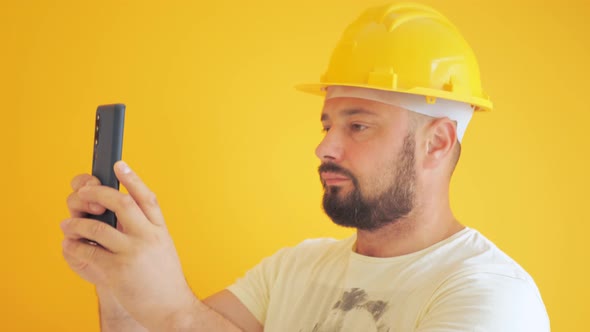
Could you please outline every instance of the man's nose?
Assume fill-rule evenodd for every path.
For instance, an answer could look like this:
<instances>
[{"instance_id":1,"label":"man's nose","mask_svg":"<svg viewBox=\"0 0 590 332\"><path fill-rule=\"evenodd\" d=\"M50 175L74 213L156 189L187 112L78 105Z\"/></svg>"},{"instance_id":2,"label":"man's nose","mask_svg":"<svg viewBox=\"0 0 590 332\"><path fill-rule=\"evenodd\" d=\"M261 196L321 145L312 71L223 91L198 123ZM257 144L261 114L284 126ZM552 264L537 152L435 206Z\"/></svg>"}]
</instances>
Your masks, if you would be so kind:
<instances>
[{"instance_id":1,"label":"man's nose","mask_svg":"<svg viewBox=\"0 0 590 332\"><path fill-rule=\"evenodd\" d=\"M337 131L331 128L325 135L321 142L317 147L315 151L317 157L323 162L339 162L343 159L344 151L341 134L340 136Z\"/></svg>"}]
</instances>

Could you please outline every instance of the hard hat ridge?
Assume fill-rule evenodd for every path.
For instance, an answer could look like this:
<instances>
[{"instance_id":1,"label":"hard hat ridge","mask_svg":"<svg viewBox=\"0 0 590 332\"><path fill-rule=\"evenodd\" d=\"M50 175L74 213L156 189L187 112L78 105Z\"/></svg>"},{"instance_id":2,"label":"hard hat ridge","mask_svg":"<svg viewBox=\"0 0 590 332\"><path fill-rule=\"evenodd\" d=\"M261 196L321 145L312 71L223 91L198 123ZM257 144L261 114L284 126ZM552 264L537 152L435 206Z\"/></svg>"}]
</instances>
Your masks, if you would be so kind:
<instances>
[{"instance_id":1,"label":"hard hat ridge","mask_svg":"<svg viewBox=\"0 0 590 332\"><path fill-rule=\"evenodd\" d=\"M414 3L397 3L368 9L346 29L332 55L327 70L321 77L319 83L298 85L299 90L324 96L326 86L343 86L358 87L404 93L422 96L430 103L436 103L438 99L443 99L461 102L472 105L474 110L481 111L492 110L492 103L482 90L479 69L474 53L459 31L444 15L428 6Z\"/></svg>"}]
</instances>

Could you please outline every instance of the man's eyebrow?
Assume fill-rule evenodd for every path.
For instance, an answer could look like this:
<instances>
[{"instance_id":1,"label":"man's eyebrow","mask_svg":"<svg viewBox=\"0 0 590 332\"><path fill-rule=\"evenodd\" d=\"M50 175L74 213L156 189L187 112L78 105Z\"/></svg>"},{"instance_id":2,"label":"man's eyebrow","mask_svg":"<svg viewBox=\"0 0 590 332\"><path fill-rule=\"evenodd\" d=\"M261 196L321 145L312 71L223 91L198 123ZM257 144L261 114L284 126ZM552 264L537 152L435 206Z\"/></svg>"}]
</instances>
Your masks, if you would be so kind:
<instances>
[{"instance_id":1,"label":"man's eyebrow","mask_svg":"<svg viewBox=\"0 0 590 332\"><path fill-rule=\"evenodd\" d=\"M360 114L368 115L373 116L377 116L377 113L374 112L363 108L353 108L345 110L340 113L344 116L350 116ZM329 115L325 113L322 113L321 117L321 121L325 121L330 119Z\"/></svg>"},{"instance_id":2,"label":"man's eyebrow","mask_svg":"<svg viewBox=\"0 0 590 332\"><path fill-rule=\"evenodd\" d=\"M360 114L375 116L377 116L377 113L363 108L353 108L355 109L350 109L343 111L343 115L348 116Z\"/></svg>"}]
</instances>

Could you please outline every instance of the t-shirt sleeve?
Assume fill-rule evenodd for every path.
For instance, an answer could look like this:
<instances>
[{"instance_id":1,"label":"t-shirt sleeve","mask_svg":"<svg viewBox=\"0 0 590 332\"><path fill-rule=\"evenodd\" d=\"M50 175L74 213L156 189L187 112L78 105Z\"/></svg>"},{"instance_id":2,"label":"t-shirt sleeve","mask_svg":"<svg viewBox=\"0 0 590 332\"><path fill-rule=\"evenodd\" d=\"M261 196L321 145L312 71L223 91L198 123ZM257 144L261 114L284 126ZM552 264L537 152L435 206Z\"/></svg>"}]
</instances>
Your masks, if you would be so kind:
<instances>
[{"instance_id":1,"label":"t-shirt sleeve","mask_svg":"<svg viewBox=\"0 0 590 332\"><path fill-rule=\"evenodd\" d=\"M288 248L283 248L273 255L262 260L260 263L250 270L241 278L227 288L231 292L238 298L263 326L265 321L271 293L273 287L280 273L282 265L288 254Z\"/></svg>"},{"instance_id":2,"label":"t-shirt sleeve","mask_svg":"<svg viewBox=\"0 0 590 332\"><path fill-rule=\"evenodd\" d=\"M437 291L431 302L427 307L422 318L418 323L416 331L423 332L480 331L492 332L499 331L506 332L529 331L543 332L550 331L549 319L537 289L532 280L492 273L475 273L451 280L442 285Z\"/></svg>"}]
</instances>

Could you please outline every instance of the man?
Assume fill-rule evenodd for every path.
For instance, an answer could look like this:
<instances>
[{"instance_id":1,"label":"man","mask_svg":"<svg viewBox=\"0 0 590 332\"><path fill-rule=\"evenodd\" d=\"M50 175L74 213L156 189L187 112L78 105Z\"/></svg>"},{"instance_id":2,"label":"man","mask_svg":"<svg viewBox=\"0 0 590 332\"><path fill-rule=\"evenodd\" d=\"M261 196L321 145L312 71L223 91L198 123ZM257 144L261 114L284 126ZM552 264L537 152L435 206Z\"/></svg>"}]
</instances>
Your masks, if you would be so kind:
<instances>
[{"instance_id":1,"label":"man","mask_svg":"<svg viewBox=\"0 0 590 332\"><path fill-rule=\"evenodd\" d=\"M325 191L323 201L324 209L335 223L357 229L356 236L340 241L326 239L308 240L293 248L286 248L266 259L227 289L201 301L194 296L185 279L154 194L123 161L115 165L116 176L129 191L128 195L100 185L97 179L87 174L74 177L68 203L72 217L61 224L64 233L63 252L72 269L96 286L100 302L101 324L104 331L166 330L217 331L549 331L549 322L541 297L533 280L522 268L478 232L460 224L451 212L448 195L450 179L460 155L460 143L473 111L491 109L491 103L481 90L477 63L471 50L454 26L439 13L428 7L414 4L398 4L369 9L346 30L332 57L328 70L319 84L300 86L302 90L326 96L321 118L326 135L315 152L321 162L319 173ZM106 209L116 212L119 223L118 229L83 217L85 213L101 214ZM93 240L101 246L91 245L83 239Z\"/></svg>"}]
</instances>

